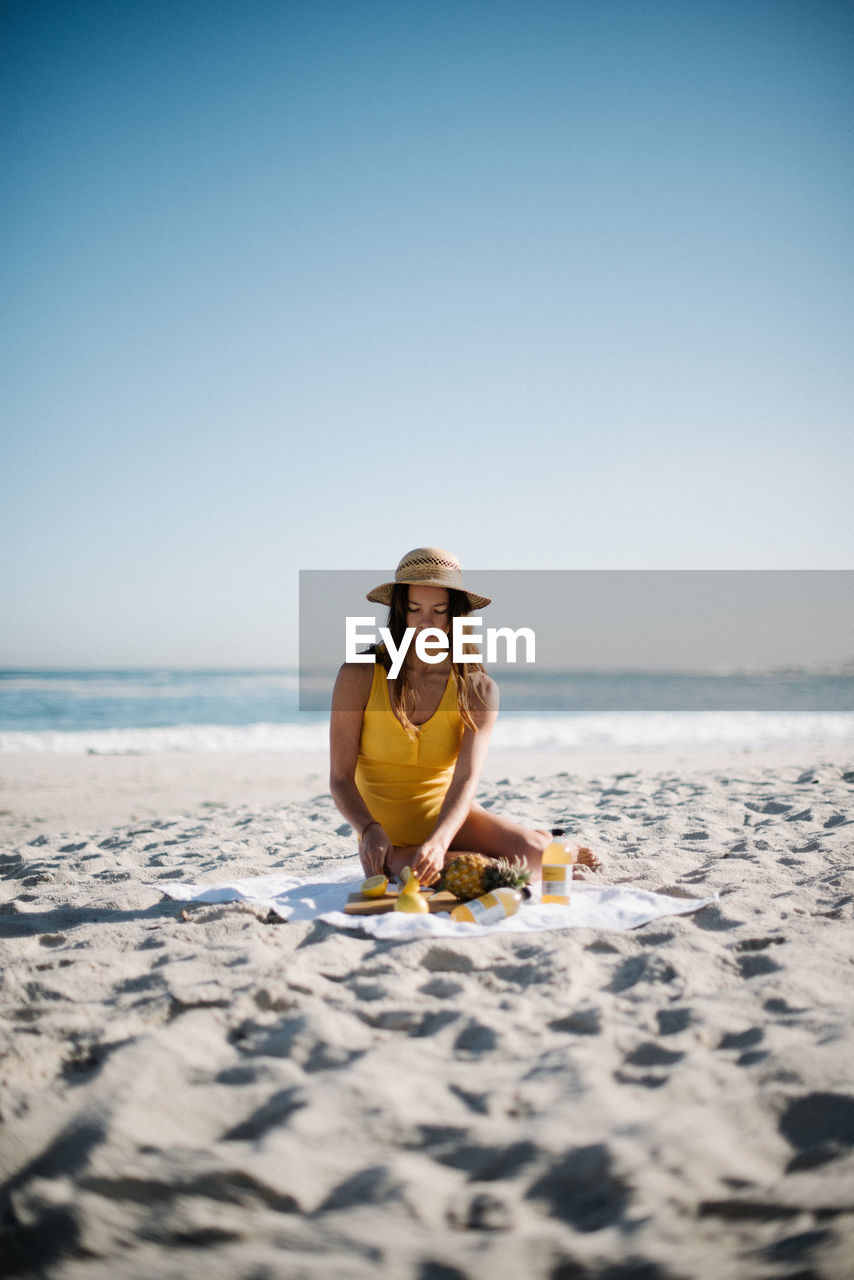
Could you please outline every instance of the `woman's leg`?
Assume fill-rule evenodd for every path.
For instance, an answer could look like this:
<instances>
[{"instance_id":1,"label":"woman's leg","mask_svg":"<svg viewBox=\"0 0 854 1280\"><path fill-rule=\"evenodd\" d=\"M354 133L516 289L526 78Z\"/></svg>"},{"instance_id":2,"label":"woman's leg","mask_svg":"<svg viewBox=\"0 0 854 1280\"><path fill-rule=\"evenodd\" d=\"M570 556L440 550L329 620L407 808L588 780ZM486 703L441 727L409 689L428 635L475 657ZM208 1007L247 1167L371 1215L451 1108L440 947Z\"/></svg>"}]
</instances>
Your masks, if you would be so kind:
<instances>
[{"instance_id":1,"label":"woman's leg","mask_svg":"<svg viewBox=\"0 0 854 1280\"><path fill-rule=\"evenodd\" d=\"M469 831L465 839L459 833L444 857L446 863L464 852L479 853L496 858L512 858L524 857L533 877L539 880L542 852L550 840L548 833L528 830L506 820L500 820L504 826L503 838L495 830L484 831L485 839L479 841L466 822L460 832ZM395 846L385 860L384 871L390 877L400 879L403 869L412 865L420 851L419 846Z\"/></svg>"},{"instance_id":2,"label":"woman's leg","mask_svg":"<svg viewBox=\"0 0 854 1280\"><path fill-rule=\"evenodd\" d=\"M524 858L534 880L541 879L542 854L551 839L549 831L526 828L508 818L493 814L475 804L450 846L445 858L446 862L464 852L472 852L495 858ZM418 846L395 846L385 862L386 875L399 879L405 867L411 866L418 852ZM576 861L594 870L599 869L600 861L588 847L578 845Z\"/></svg>"},{"instance_id":3,"label":"woman's leg","mask_svg":"<svg viewBox=\"0 0 854 1280\"><path fill-rule=\"evenodd\" d=\"M510 819L490 813L475 803L468 817L460 828L451 844L448 857L456 856L462 852L476 852L496 858L522 857L526 860L533 879L539 880L541 876L542 854L552 837L547 831L523 827ZM585 846L577 845L576 861L595 870L600 866L598 858ZM576 843L568 839L567 843Z\"/></svg>"},{"instance_id":4,"label":"woman's leg","mask_svg":"<svg viewBox=\"0 0 854 1280\"><path fill-rule=\"evenodd\" d=\"M492 858L525 859L533 879L540 880L542 854L550 839L548 832L524 827L510 819L491 813L475 803L451 844L447 857L451 858L463 852L476 852Z\"/></svg>"}]
</instances>

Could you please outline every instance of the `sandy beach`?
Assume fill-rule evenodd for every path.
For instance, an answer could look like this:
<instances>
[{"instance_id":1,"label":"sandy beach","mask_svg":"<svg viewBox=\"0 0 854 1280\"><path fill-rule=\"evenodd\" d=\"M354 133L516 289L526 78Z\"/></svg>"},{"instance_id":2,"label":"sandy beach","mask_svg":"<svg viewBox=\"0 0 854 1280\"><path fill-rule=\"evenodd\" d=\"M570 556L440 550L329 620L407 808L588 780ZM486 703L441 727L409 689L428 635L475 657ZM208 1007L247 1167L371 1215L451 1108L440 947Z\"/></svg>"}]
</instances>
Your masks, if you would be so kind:
<instances>
[{"instance_id":1,"label":"sandy beach","mask_svg":"<svg viewBox=\"0 0 854 1280\"><path fill-rule=\"evenodd\" d=\"M81 1280L115 1277L399 1277L414 1280L467 1277L623 1278L850 1277L854 1244L854 929L853 752L844 748L704 755L643 754L565 759L494 755L480 791L484 804L536 826L563 816L604 858L600 882L717 901L629 932L570 929L556 933L389 943L315 922L280 923L241 904L182 906L161 896L159 880L209 882L281 871L314 878L353 865L354 839L327 795L323 757L9 755L1 759L3 1020L0 1095L3 1196L0 1274Z\"/></svg>"}]
</instances>

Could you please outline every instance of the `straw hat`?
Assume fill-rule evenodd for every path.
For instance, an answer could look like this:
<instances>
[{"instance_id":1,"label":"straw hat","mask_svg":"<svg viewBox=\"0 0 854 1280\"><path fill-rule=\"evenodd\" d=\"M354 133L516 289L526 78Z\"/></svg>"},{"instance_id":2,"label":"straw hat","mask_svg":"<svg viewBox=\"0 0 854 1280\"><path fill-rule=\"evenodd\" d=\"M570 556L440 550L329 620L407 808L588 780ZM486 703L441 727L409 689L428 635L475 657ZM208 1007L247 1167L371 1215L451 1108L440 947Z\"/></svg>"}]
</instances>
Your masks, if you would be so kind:
<instances>
[{"instance_id":1,"label":"straw hat","mask_svg":"<svg viewBox=\"0 0 854 1280\"><path fill-rule=\"evenodd\" d=\"M459 590L466 593L471 610L482 609L491 602L490 598L475 594L467 590L463 583L460 563L452 553L435 547L421 547L408 552L398 564L393 582L384 583L368 593L366 599L387 605L391 604L393 587L397 584L420 585Z\"/></svg>"}]
</instances>

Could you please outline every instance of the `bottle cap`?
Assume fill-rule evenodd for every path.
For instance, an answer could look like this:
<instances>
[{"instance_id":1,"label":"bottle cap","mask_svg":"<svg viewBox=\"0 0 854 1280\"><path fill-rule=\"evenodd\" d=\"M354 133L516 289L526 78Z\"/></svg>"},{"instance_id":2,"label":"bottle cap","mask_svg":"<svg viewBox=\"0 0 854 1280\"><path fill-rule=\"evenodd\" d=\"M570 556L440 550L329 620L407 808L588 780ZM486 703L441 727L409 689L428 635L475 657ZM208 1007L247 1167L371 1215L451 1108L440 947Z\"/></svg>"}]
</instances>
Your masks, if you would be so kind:
<instances>
[{"instance_id":1,"label":"bottle cap","mask_svg":"<svg viewBox=\"0 0 854 1280\"><path fill-rule=\"evenodd\" d=\"M551 835L554 837L562 837L565 833L565 828L561 827L556 827L551 829Z\"/></svg>"}]
</instances>

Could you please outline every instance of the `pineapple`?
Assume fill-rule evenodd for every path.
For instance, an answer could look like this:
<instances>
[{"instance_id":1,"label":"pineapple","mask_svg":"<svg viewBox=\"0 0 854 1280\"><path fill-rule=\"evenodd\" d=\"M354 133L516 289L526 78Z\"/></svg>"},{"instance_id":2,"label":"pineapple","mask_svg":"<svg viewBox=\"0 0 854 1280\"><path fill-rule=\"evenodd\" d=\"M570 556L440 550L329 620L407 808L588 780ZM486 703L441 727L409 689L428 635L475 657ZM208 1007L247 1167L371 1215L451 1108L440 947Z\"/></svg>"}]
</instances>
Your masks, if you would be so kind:
<instances>
[{"instance_id":1,"label":"pineapple","mask_svg":"<svg viewBox=\"0 0 854 1280\"><path fill-rule=\"evenodd\" d=\"M445 865L441 885L461 901L469 901L502 886L519 889L528 894L526 887L530 875L525 860L493 859L480 854L467 853L454 858Z\"/></svg>"}]
</instances>

